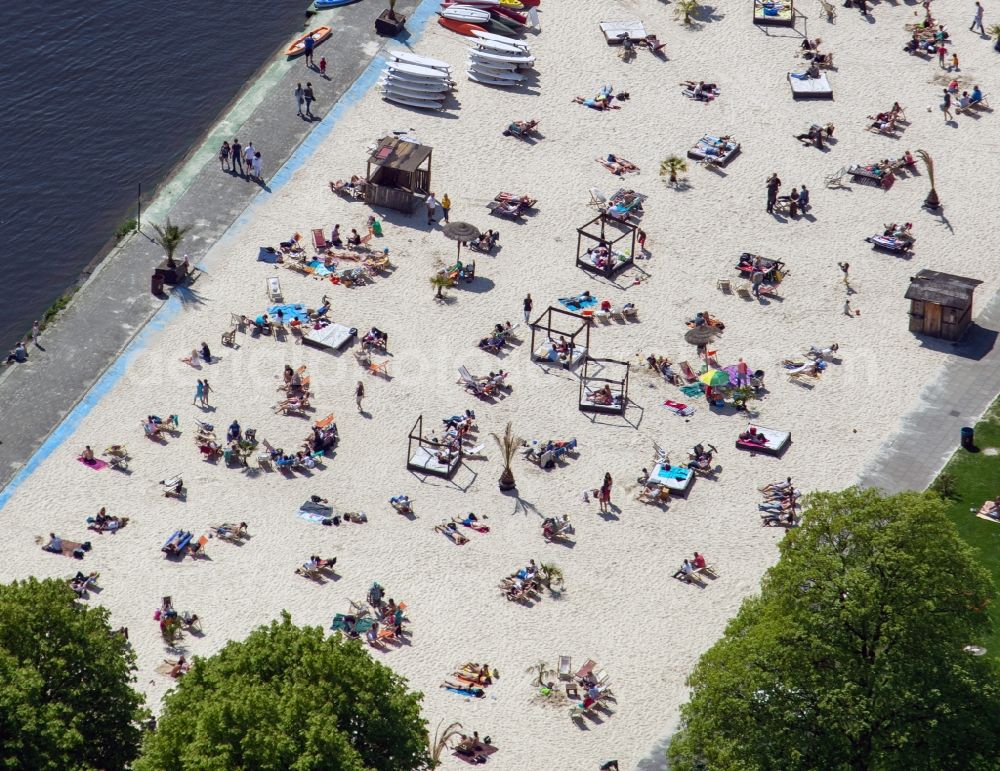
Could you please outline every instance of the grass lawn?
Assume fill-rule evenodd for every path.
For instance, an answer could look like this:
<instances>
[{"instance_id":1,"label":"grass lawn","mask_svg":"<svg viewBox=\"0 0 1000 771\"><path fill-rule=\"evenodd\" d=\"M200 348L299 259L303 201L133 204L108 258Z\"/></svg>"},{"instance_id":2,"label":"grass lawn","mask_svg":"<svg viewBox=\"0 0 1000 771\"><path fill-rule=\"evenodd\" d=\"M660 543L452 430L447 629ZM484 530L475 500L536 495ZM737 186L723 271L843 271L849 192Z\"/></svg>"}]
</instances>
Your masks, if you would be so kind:
<instances>
[{"instance_id":1,"label":"grass lawn","mask_svg":"<svg viewBox=\"0 0 1000 771\"><path fill-rule=\"evenodd\" d=\"M975 444L979 451L971 452L959 448L942 472L954 477L954 497L946 500L951 518L955 523L962 538L973 547L978 557L991 573L996 586L1000 591L1000 523L992 522L976 517L975 513L986 499L991 499L1000 495L1000 399L997 399L975 429ZM981 642L988 650L991 657L1000 658L1000 601L993 603L989 609L994 628L992 635Z\"/></svg>"}]
</instances>

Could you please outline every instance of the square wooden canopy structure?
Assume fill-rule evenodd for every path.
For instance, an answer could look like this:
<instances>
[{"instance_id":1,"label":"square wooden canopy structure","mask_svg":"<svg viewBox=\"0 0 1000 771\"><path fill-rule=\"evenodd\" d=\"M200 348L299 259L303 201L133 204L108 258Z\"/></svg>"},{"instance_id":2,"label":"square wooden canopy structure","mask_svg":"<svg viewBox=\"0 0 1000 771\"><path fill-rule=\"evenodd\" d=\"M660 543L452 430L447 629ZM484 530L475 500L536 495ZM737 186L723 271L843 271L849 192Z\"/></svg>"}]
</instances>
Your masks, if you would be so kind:
<instances>
[{"instance_id":1,"label":"square wooden canopy structure","mask_svg":"<svg viewBox=\"0 0 1000 771\"><path fill-rule=\"evenodd\" d=\"M426 438L423 433L422 414L417 419L408 436L407 470L446 478L450 478L458 468L461 462L462 455L460 443L457 450L447 443ZM438 459L438 453L446 453L449 460L445 463Z\"/></svg>"},{"instance_id":2,"label":"square wooden canopy structure","mask_svg":"<svg viewBox=\"0 0 1000 771\"><path fill-rule=\"evenodd\" d=\"M565 368L572 368L586 356L589 349L590 327L588 319L581 315L555 307L549 306L531 325L531 355L533 361L559 363ZM555 341L559 337L566 338L569 345L569 353L564 361L548 341ZM576 338L583 334L581 347L581 341Z\"/></svg>"},{"instance_id":3,"label":"square wooden canopy structure","mask_svg":"<svg viewBox=\"0 0 1000 771\"><path fill-rule=\"evenodd\" d=\"M762 0L753 0L753 23L760 25L794 26L795 20L794 0L786 0L782 3L777 4L785 6L781 8L773 7L773 4Z\"/></svg>"},{"instance_id":4,"label":"square wooden canopy structure","mask_svg":"<svg viewBox=\"0 0 1000 771\"><path fill-rule=\"evenodd\" d=\"M910 279L910 284L904 296L911 301L909 328L912 332L954 341L961 338L971 322L974 290L982 281L925 269Z\"/></svg>"},{"instance_id":5,"label":"square wooden canopy structure","mask_svg":"<svg viewBox=\"0 0 1000 771\"><path fill-rule=\"evenodd\" d=\"M578 240L576 260L577 267L610 279L633 264L636 246L638 225L613 218L602 213L578 229ZM591 257L592 249L605 246L609 252L606 266L602 268L596 266Z\"/></svg>"},{"instance_id":6,"label":"square wooden canopy structure","mask_svg":"<svg viewBox=\"0 0 1000 771\"><path fill-rule=\"evenodd\" d=\"M580 378L578 406L581 412L624 415L628 404L629 362L585 356L583 368ZM603 403L599 401L593 401L590 397L606 387L610 390L610 403ZM605 369L613 369L620 373L619 377L602 374Z\"/></svg>"},{"instance_id":7,"label":"square wooden canopy structure","mask_svg":"<svg viewBox=\"0 0 1000 771\"><path fill-rule=\"evenodd\" d=\"M430 193L432 154L431 147L389 136L381 139L367 162L365 201L369 206L383 206L406 212L412 212L418 199L426 197Z\"/></svg>"}]
</instances>

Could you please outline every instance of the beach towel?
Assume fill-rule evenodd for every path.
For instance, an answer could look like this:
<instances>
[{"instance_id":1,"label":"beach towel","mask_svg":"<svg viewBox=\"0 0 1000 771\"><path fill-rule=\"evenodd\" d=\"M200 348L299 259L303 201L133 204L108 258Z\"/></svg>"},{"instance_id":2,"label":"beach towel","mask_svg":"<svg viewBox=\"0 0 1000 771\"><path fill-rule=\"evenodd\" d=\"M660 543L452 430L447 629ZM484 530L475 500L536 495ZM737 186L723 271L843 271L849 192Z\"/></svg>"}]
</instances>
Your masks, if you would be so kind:
<instances>
[{"instance_id":1,"label":"beach towel","mask_svg":"<svg viewBox=\"0 0 1000 771\"><path fill-rule=\"evenodd\" d=\"M567 298L559 298L559 303L568 309L568 310L575 311L585 308L591 307L597 304L597 298L592 296L590 298L581 300L579 294L578 296Z\"/></svg>"},{"instance_id":2,"label":"beach towel","mask_svg":"<svg viewBox=\"0 0 1000 771\"><path fill-rule=\"evenodd\" d=\"M284 322L290 322L293 318L302 323L307 323L309 318L304 305L299 302L294 304L283 304L270 306L267 310L267 314L274 320L279 310L283 313Z\"/></svg>"},{"instance_id":3,"label":"beach towel","mask_svg":"<svg viewBox=\"0 0 1000 771\"><path fill-rule=\"evenodd\" d=\"M658 476L662 478L682 480L687 479L691 472L688 468L679 466L674 466L668 469L660 469Z\"/></svg>"},{"instance_id":4,"label":"beach towel","mask_svg":"<svg viewBox=\"0 0 1000 771\"><path fill-rule=\"evenodd\" d=\"M702 387L697 384L692 385L682 386L680 389L682 393L686 396L691 397L697 397L702 395Z\"/></svg>"},{"instance_id":5,"label":"beach towel","mask_svg":"<svg viewBox=\"0 0 1000 771\"><path fill-rule=\"evenodd\" d=\"M260 247L258 253L257 260L274 265L278 261L279 253L271 247Z\"/></svg>"},{"instance_id":6,"label":"beach towel","mask_svg":"<svg viewBox=\"0 0 1000 771\"><path fill-rule=\"evenodd\" d=\"M665 400L663 404L666 407L676 415L687 417L695 413L695 409L687 405L669 400Z\"/></svg>"},{"instance_id":7,"label":"beach towel","mask_svg":"<svg viewBox=\"0 0 1000 771\"><path fill-rule=\"evenodd\" d=\"M480 698L485 695L482 689L474 688L462 689L450 686L446 688L446 690L453 693L467 697L473 697Z\"/></svg>"},{"instance_id":8,"label":"beach towel","mask_svg":"<svg viewBox=\"0 0 1000 771\"><path fill-rule=\"evenodd\" d=\"M91 461L85 460L82 456L77 458L77 460L86 466L95 470L101 470L109 466L108 462L99 459L89 460Z\"/></svg>"},{"instance_id":9,"label":"beach towel","mask_svg":"<svg viewBox=\"0 0 1000 771\"><path fill-rule=\"evenodd\" d=\"M333 511L332 507L321 504L315 503L310 500L302 504L296 512L297 516L307 521L319 524L323 524L330 521L333 516Z\"/></svg>"},{"instance_id":10,"label":"beach towel","mask_svg":"<svg viewBox=\"0 0 1000 771\"><path fill-rule=\"evenodd\" d=\"M336 268L336 264L334 264L333 268L327 268L321 260L314 260L308 263L309 267L312 268L313 272L316 276L323 277L333 275Z\"/></svg>"}]
</instances>

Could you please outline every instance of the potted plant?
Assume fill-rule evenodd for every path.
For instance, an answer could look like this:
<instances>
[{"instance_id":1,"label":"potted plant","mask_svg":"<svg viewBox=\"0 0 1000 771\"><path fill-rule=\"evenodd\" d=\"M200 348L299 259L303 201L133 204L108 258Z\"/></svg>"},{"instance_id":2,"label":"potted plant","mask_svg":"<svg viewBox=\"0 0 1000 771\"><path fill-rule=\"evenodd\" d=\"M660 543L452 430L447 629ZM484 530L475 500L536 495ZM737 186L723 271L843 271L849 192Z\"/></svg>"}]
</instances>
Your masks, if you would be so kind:
<instances>
[{"instance_id":1,"label":"potted plant","mask_svg":"<svg viewBox=\"0 0 1000 771\"><path fill-rule=\"evenodd\" d=\"M190 230L191 226L179 226L172 224L168 216L165 225L154 224L153 226L159 237L160 244L164 249L167 259L167 267L171 269L176 269L176 264L174 260L174 255L177 249L184 237Z\"/></svg>"},{"instance_id":2,"label":"potted plant","mask_svg":"<svg viewBox=\"0 0 1000 771\"><path fill-rule=\"evenodd\" d=\"M399 34L404 29L406 17L400 14L395 13L396 0L389 0L389 8L384 10L375 20L375 27L378 34L385 36L393 37Z\"/></svg>"},{"instance_id":3,"label":"potted plant","mask_svg":"<svg viewBox=\"0 0 1000 771\"><path fill-rule=\"evenodd\" d=\"M435 298L439 300L444 300L443 290L454 286L454 281L450 276L442 272L433 274L430 278L430 283L436 290Z\"/></svg>"},{"instance_id":4,"label":"potted plant","mask_svg":"<svg viewBox=\"0 0 1000 771\"><path fill-rule=\"evenodd\" d=\"M934 165L931 156L924 150L918 148L917 153L926 166L931 187L930 191L924 201L923 206L931 210L935 210L940 208L940 201L937 193L935 184Z\"/></svg>"},{"instance_id":5,"label":"potted plant","mask_svg":"<svg viewBox=\"0 0 1000 771\"><path fill-rule=\"evenodd\" d=\"M695 0L678 0L675 6L675 18L683 22L684 25L691 25L693 17L697 14L700 9L699 3Z\"/></svg>"},{"instance_id":6,"label":"potted plant","mask_svg":"<svg viewBox=\"0 0 1000 771\"><path fill-rule=\"evenodd\" d=\"M512 424L508 422L502 437L495 433L491 433L502 453L504 466L498 484L500 491L508 491L516 488L516 482L511 467L515 453L524 443L522 439L513 435Z\"/></svg>"}]
</instances>

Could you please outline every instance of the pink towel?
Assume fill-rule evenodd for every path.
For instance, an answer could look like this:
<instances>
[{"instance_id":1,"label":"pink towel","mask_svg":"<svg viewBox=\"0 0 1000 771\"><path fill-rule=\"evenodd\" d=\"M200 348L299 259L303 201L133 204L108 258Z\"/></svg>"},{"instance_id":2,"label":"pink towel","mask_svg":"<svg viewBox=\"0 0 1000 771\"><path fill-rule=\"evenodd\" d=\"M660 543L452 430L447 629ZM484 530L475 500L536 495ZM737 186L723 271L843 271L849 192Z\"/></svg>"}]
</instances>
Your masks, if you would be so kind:
<instances>
[{"instance_id":1,"label":"pink towel","mask_svg":"<svg viewBox=\"0 0 1000 771\"><path fill-rule=\"evenodd\" d=\"M90 461L85 460L83 457L78 457L77 460L86 466L95 470L101 470L109 466L108 462L97 459Z\"/></svg>"}]
</instances>

